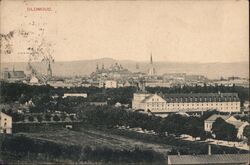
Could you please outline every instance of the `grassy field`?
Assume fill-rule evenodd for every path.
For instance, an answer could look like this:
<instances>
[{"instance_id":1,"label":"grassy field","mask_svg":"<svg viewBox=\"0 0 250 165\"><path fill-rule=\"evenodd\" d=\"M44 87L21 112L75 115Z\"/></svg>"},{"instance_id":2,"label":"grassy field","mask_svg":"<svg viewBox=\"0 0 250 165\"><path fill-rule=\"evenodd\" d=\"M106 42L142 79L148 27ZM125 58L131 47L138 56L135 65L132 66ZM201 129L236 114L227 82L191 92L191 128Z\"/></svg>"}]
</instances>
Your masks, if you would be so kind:
<instances>
[{"instance_id":1,"label":"grassy field","mask_svg":"<svg viewBox=\"0 0 250 165\"><path fill-rule=\"evenodd\" d=\"M163 144L149 143L125 137L107 133L102 131L92 130L83 130L79 132L62 129L63 130L53 131L49 131L45 133L44 132L32 133L18 133L15 135L23 135L28 137L31 138L49 141L57 143L65 144L70 145L79 145L84 147L86 146L90 146L91 148L100 147L106 147L111 148L117 150L131 150L135 148L135 146L143 150L146 150L151 149L155 151L164 154L165 156L169 150L170 152L170 146Z\"/></svg>"}]
</instances>

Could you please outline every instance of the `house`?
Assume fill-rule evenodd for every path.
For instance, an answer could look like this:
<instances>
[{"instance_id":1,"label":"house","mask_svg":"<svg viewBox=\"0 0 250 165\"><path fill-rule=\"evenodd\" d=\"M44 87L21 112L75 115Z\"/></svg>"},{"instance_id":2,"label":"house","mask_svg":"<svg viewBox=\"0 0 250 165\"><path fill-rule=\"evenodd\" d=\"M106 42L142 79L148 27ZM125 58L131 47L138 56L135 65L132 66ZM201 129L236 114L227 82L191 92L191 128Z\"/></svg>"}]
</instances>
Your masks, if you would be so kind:
<instances>
[{"instance_id":1,"label":"house","mask_svg":"<svg viewBox=\"0 0 250 165\"><path fill-rule=\"evenodd\" d=\"M246 126L250 124L248 122L244 122L236 119L234 116L224 115L220 115L214 114L204 121L204 130L208 132L211 132L212 131L212 127L213 123L217 120L215 119L221 118L227 122L228 123L234 125L237 130L238 130L237 134L237 138L240 139L244 139L243 132L243 131L245 127Z\"/></svg>"},{"instance_id":2,"label":"house","mask_svg":"<svg viewBox=\"0 0 250 165\"><path fill-rule=\"evenodd\" d=\"M249 159L250 155L248 154L216 154L212 155L168 155L168 165L248 165L249 163Z\"/></svg>"},{"instance_id":3,"label":"house","mask_svg":"<svg viewBox=\"0 0 250 165\"><path fill-rule=\"evenodd\" d=\"M91 105L99 106L103 106L107 105L107 101L95 101L93 102L93 101L88 103Z\"/></svg>"},{"instance_id":4,"label":"house","mask_svg":"<svg viewBox=\"0 0 250 165\"><path fill-rule=\"evenodd\" d=\"M228 122L229 121L236 121L238 120L234 117L229 115L219 115L215 114L211 116L204 121L204 130L208 132L211 132L212 131L212 127L213 123L217 120L215 119L221 118L226 121Z\"/></svg>"},{"instance_id":5,"label":"house","mask_svg":"<svg viewBox=\"0 0 250 165\"><path fill-rule=\"evenodd\" d=\"M71 97L80 97L87 98L87 93L64 93L64 96L63 94L62 98Z\"/></svg>"},{"instance_id":6,"label":"house","mask_svg":"<svg viewBox=\"0 0 250 165\"><path fill-rule=\"evenodd\" d=\"M229 123L233 125L234 125L238 132L237 133L237 138L240 139L244 139L245 137L243 135L244 128L248 125L250 124L248 122L244 122L239 120L237 121L226 121Z\"/></svg>"},{"instance_id":7,"label":"house","mask_svg":"<svg viewBox=\"0 0 250 165\"><path fill-rule=\"evenodd\" d=\"M0 112L0 133L4 133L11 134L12 132L12 117L2 112Z\"/></svg>"}]
</instances>

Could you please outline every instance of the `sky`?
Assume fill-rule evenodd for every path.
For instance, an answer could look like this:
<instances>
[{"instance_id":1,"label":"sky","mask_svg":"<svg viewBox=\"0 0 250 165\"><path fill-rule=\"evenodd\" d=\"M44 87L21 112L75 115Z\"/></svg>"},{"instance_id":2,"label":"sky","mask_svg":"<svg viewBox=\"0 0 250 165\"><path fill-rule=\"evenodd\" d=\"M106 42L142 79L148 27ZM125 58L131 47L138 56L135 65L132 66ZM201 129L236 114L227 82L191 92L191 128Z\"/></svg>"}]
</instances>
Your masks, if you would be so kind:
<instances>
[{"instance_id":1,"label":"sky","mask_svg":"<svg viewBox=\"0 0 250 165\"><path fill-rule=\"evenodd\" d=\"M204 1L142 1L32 1L2 0L0 13L1 15L1 23L0 28L1 34L6 34L14 29L15 33L10 42L12 53L8 54L1 53L1 58L3 62L16 61L27 61L30 57L27 48L32 47L37 47L41 42L50 43L50 53L56 61L71 61L103 58L107 57L122 60L149 61L151 52L155 61L184 62L232 62L249 61L249 15L248 11L249 7L248 1L244 0ZM30 32L27 37L23 36L22 30ZM46 11L34 11L36 8L45 8Z\"/></svg>"}]
</instances>

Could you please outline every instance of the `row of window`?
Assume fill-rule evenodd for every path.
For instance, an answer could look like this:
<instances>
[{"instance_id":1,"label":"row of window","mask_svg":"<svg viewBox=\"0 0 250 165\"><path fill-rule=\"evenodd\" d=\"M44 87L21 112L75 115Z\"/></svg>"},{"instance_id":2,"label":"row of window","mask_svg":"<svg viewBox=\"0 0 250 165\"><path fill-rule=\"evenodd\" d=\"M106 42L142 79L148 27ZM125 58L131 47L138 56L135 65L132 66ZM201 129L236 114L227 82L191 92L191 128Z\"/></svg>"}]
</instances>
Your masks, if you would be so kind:
<instances>
[{"instance_id":1,"label":"row of window","mask_svg":"<svg viewBox=\"0 0 250 165\"><path fill-rule=\"evenodd\" d=\"M204 103L200 104L196 104L196 106L223 106L223 104L224 103L220 103L218 104L219 103L212 104L214 103L208 104L209 103L205 104ZM195 106L194 102L193 104L187 104L181 103L183 104L177 104L177 105L173 103L174 104L169 103L171 104L168 103L165 105L170 106ZM162 105L163 107L164 103L147 103L147 106L157 106ZM231 106L236 105L236 106L239 104L232 104L234 103L228 104L230 103L225 103L224 105L228 106L231 105Z\"/></svg>"},{"instance_id":2,"label":"row of window","mask_svg":"<svg viewBox=\"0 0 250 165\"><path fill-rule=\"evenodd\" d=\"M186 99L182 98L178 98L172 99L174 98L167 99L171 101L176 101L176 102L180 101L181 102L186 101L186 103L189 99L192 103L192 101L199 101L197 100L202 101L204 100L205 102L210 101L211 103L212 99L214 102L214 100L223 101L221 100L226 101L235 101L239 100L235 97L236 98L228 98L230 99L225 98L221 99L222 98L212 98L214 99L210 98L208 99L206 98L202 99L204 98L197 99L199 98L194 98L194 100L191 96L191 98L184 98ZM152 100L153 102L153 99Z\"/></svg>"},{"instance_id":3,"label":"row of window","mask_svg":"<svg viewBox=\"0 0 250 165\"><path fill-rule=\"evenodd\" d=\"M178 109L174 108L175 109L171 108L157 107L150 107L152 108L148 107L147 109L152 110L157 110L155 111L159 110L157 111L161 110L165 110L172 111L170 110L174 111L182 109L185 110L207 110L210 108L201 107L203 108L189 108L191 107L185 108L176 108ZM238 111L240 109L237 107L233 108L233 107L230 108L228 107L224 108L220 108L217 110L223 111L227 111L231 110L229 111L236 110Z\"/></svg>"}]
</instances>

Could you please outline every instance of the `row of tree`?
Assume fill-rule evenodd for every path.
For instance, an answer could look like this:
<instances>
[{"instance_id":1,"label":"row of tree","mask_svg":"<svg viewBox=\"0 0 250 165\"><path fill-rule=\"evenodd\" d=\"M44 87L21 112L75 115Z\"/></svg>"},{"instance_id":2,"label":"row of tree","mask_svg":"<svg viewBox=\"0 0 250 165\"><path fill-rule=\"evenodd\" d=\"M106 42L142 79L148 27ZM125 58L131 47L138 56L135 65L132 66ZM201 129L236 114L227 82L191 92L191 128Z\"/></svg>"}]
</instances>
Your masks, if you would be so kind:
<instances>
[{"instance_id":1,"label":"row of tree","mask_svg":"<svg viewBox=\"0 0 250 165\"><path fill-rule=\"evenodd\" d=\"M78 114L79 118L85 122L91 124L96 127L100 127L113 128L117 126L123 126L132 128L139 127L143 129L149 130L153 130L160 135L165 135L165 133L179 135L184 134L188 134L194 137L200 137L205 138L207 135L203 128L203 122L202 118L196 117L189 117L177 114L172 114L165 118L158 117L153 115L150 116L142 113L125 110L118 108L107 106L102 106L98 107L92 106L85 106L87 107L82 107Z\"/></svg>"},{"instance_id":2,"label":"row of tree","mask_svg":"<svg viewBox=\"0 0 250 165\"><path fill-rule=\"evenodd\" d=\"M9 83L0 81L1 90L0 91L1 98L0 99L0 103L7 102L19 101L23 103L31 99L35 100L41 98L45 99L43 101L48 102L50 97L54 95L63 96L64 93L87 93L89 101L108 101L112 106L117 102L126 104L130 104L133 97L133 93L138 89L135 87L128 87L122 88L108 89L93 87L83 87L61 88L54 88L48 85L44 86L31 86L26 84L18 83ZM234 92L238 93L242 104L245 100L249 100L249 88L246 88L238 86L232 86L232 87L220 85L214 86L207 86L205 83L204 86L185 86L181 87L179 86L173 87L167 88L169 87L147 87L146 90L151 93L203 93Z\"/></svg>"},{"instance_id":3,"label":"row of tree","mask_svg":"<svg viewBox=\"0 0 250 165\"><path fill-rule=\"evenodd\" d=\"M137 112L130 111L108 106L97 107L93 106L87 106L85 107L81 107L78 114L80 119L96 127L100 127L113 128L117 126L123 126L133 128L138 127L143 129L155 131L158 135L163 136L172 134L178 136L182 134L186 134L190 135L194 137L200 137L201 139L212 138L212 134L204 131L204 121L209 117L214 114L219 114L219 112L214 110L205 112L203 114L201 117L189 116L177 114L171 114L164 118L159 117L152 115L151 116ZM237 130L234 125L228 123L219 117L214 123L212 127L212 133L215 135L216 139L232 141L237 141ZM249 137L249 133L247 133L247 128L244 131L244 136Z\"/></svg>"}]
</instances>

